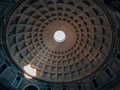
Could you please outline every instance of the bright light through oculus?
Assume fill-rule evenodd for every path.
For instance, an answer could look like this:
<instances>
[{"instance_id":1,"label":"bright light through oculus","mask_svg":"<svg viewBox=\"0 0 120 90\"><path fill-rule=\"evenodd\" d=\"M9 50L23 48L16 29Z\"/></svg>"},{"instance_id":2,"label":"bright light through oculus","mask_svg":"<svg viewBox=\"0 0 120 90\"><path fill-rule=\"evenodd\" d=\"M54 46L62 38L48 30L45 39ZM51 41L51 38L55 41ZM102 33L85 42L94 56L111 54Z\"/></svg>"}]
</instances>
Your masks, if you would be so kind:
<instances>
[{"instance_id":1,"label":"bright light through oculus","mask_svg":"<svg viewBox=\"0 0 120 90\"><path fill-rule=\"evenodd\" d=\"M24 76L28 79L32 79L32 77L24 73Z\"/></svg>"},{"instance_id":2,"label":"bright light through oculus","mask_svg":"<svg viewBox=\"0 0 120 90\"><path fill-rule=\"evenodd\" d=\"M53 37L56 42L63 42L66 38L66 36L64 32L60 30L59 30L55 32Z\"/></svg>"},{"instance_id":3,"label":"bright light through oculus","mask_svg":"<svg viewBox=\"0 0 120 90\"><path fill-rule=\"evenodd\" d=\"M36 76L36 69L31 67L29 63L28 65L24 66L24 69L26 73L32 76L33 77L27 76L29 75L24 74L26 78L32 79L31 78Z\"/></svg>"}]
</instances>

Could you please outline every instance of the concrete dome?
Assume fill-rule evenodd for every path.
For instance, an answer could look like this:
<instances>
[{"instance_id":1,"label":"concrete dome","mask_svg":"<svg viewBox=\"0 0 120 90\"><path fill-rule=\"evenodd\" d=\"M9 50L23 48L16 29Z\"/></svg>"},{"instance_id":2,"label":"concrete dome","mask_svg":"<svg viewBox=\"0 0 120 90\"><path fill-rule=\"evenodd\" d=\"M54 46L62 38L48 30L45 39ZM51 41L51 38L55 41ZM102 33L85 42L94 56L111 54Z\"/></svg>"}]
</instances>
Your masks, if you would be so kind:
<instances>
[{"instance_id":1,"label":"concrete dome","mask_svg":"<svg viewBox=\"0 0 120 90\"><path fill-rule=\"evenodd\" d=\"M120 9L120 1L116 0L0 0L0 90L54 90L120 90Z\"/></svg>"},{"instance_id":2,"label":"concrete dome","mask_svg":"<svg viewBox=\"0 0 120 90\"><path fill-rule=\"evenodd\" d=\"M10 18L7 28L6 33L6 37L7 45L9 52L12 57L14 62L18 65L19 68L23 69L23 67L27 64L31 64L31 66L33 66L37 69L37 73L36 78L42 80L53 82L66 82L78 80L86 77L95 72L104 62L111 51L111 48L113 40L111 25L110 21L105 12L96 2L92 1L80 1L76 0L72 1L67 0L63 1L53 1L37 0L33 1L29 0L26 0L16 9ZM55 32L58 30L62 30L65 33L66 37L64 42L60 43L55 41L53 37Z\"/></svg>"}]
</instances>

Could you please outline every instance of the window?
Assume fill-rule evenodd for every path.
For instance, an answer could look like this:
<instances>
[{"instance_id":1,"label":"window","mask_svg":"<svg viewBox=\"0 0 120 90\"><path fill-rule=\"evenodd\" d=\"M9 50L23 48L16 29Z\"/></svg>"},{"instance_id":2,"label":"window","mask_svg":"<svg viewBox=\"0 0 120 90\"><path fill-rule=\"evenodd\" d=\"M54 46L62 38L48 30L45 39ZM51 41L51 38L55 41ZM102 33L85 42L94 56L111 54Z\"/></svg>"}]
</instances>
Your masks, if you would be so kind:
<instances>
[{"instance_id":1,"label":"window","mask_svg":"<svg viewBox=\"0 0 120 90\"><path fill-rule=\"evenodd\" d=\"M8 67L6 66L8 65L4 64L0 67L0 74Z\"/></svg>"},{"instance_id":2,"label":"window","mask_svg":"<svg viewBox=\"0 0 120 90\"><path fill-rule=\"evenodd\" d=\"M82 90L82 89L81 85L79 85L77 86L78 90Z\"/></svg>"},{"instance_id":3,"label":"window","mask_svg":"<svg viewBox=\"0 0 120 90\"><path fill-rule=\"evenodd\" d=\"M116 58L120 60L120 53L118 53L116 57L118 57Z\"/></svg>"},{"instance_id":4,"label":"window","mask_svg":"<svg viewBox=\"0 0 120 90\"><path fill-rule=\"evenodd\" d=\"M18 87L19 84L21 80L21 78L22 77L18 76L14 79L13 84L14 87Z\"/></svg>"},{"instance_id":5,"label":"window","mask_svg":"<svg viewBox=\"0 0 120 90\"><path fill-rule=\"evenodd\" d=\"M110 79L113 79L115 76L111 70L110 69L106 69L105 72Z\"/></svg>"},{"instance_id":6,"label":"window","mask_svg":"<svg viewBox=\"0 0 120 90\"><path fill-rule=\"evenodd\" d=\"M95 78L94 80L93 78L92 82L95 88L98 88L99 86Z\"/></svg>"}]
</instances>

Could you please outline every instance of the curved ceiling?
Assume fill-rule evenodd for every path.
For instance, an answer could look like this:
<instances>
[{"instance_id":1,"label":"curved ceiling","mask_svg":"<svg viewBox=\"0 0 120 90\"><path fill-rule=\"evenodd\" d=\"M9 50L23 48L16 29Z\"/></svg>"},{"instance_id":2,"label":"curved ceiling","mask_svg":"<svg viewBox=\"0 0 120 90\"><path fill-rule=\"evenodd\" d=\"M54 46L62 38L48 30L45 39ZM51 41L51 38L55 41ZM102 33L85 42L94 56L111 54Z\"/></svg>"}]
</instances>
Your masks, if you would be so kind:
<instances>
[{"instance_id":1,"label":"curved ceiling","mask_svg":"<svg viewBox=\"0 0 120 90\"><path fill-rule=\"evenodd\" d=\"M10 54L13 59L13 61L17 64L19 68L23 69L25 65L29 64L37 69L37 74L36 78L42 80L53 82L66 82L73 81L84 78L85 77L89 75L98 69L102 64L104 62L110 51L113 38L112 35L112 31L109 20L106 14L102 8L95 2L91 0L71 0L73 1L67 0L57 0L59 1L53 0L26 0L15 10L9 21L7 28L7 32L6 36L7 46ZM65 34L66 38L64 41L60 43L55 41L53 37L54 33L58 30L62 30Z\"/></svg>"}]
</instances>

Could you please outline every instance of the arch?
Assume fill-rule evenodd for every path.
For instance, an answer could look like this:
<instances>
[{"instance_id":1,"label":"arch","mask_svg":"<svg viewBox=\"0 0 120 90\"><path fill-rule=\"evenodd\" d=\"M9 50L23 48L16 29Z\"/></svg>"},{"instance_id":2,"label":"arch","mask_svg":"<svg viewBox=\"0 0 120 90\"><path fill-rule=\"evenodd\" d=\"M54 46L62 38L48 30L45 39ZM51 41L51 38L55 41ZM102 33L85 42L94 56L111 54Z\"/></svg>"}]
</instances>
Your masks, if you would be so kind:
<instances>
[{"instance_id":1,"label":"arch","mask_svg":"<svg viewBox=\"0 0 120 90\"><path fill-rule=\"evenodd\" d=\"M35 84L30 84L26 85L23 89L24 90L40 90L40 88Z\"/></svg>"}]
</instances>

